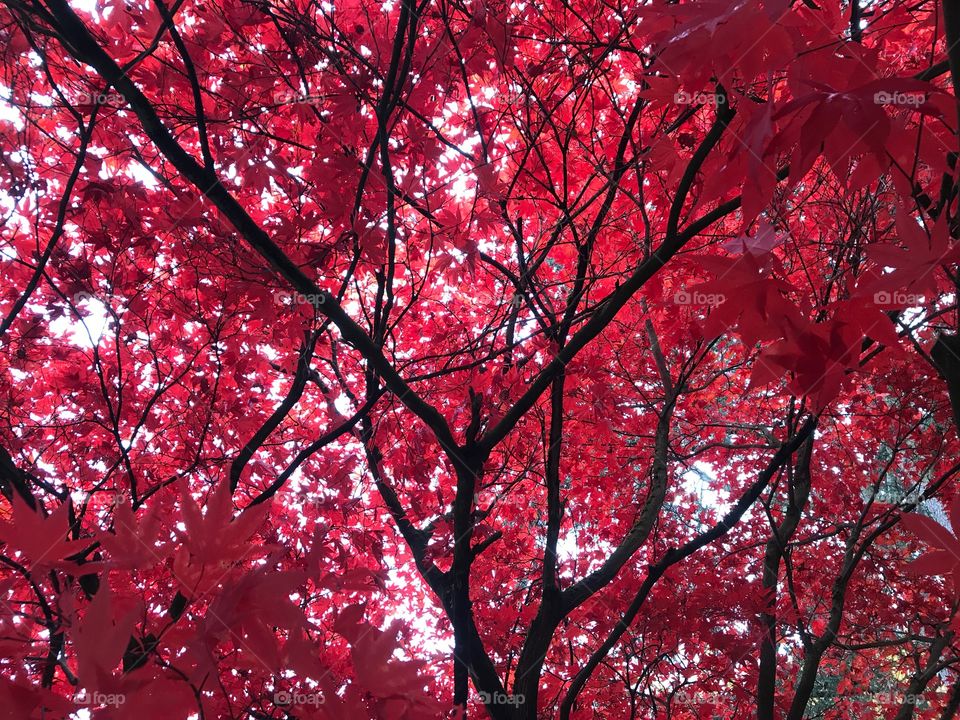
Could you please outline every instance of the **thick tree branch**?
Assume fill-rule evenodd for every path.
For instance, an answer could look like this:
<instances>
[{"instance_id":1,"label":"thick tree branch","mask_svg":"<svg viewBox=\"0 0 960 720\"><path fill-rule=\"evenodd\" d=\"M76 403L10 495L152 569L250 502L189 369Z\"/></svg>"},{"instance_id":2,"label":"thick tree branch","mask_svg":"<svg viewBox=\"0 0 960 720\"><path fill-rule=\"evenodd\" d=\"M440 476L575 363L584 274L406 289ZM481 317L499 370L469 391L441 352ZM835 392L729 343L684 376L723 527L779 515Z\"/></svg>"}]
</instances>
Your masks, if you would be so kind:
<instances>
[{"instance_id":1,"label":"thick tree branch","mask_svg":"<svg viewBox=\"0 0 960 720\"><path fill-rule=\"evenodd\" d=\"M799 526L801 518L808 501L811 487L810 465L814 440L811 435L800 449L795 469L791 477L788 489L787 508L781 524L771 523L771 534L765 549L762 579L762 585L770 594L768 611L761 613L761 624L765 632L761 639L760 660L757 684L757 720L773 720L775 716L775 699L777 664L777 640L776 595L781 561L790 540Z\"/></svg>"},{"instance_id":2,"label":"thick tree branch","mask_svg":"<svg viewBox=\"0 0 960 720\"><path fill-rule=\"evenodd\" d=\"M715 526L686 543L678 549L671 549L655 564L651 566L647 577L627 610L600 647L595 651L573 680L562 701L560 711L560 720L568 720L576 698L592 674L630 626L642 607L653 587L669 568L727 534L759 497L779 470L815 430L816 418L810 418L800 428L774 455L757 479L724 517Z\"/></svg>"},{"instance_id":3,"label":"thick tree branch","mask_svg":"<svg viewBox=\"0 0 960 720\"><path fill-rule=\"evenodd\" d=\"M741 197L725 203L692 224L683 233L676 230L680 214L688 193L699 170L724 133L734 114L728 103L719 105L717 119L691 159L681 180L670 211L670 218L665 239L655 252L635 270L633 274L628 278L597 307L590 319L573 334L568 342L531 382L529 388L504 415L500 421L484 435L480 442L486 448L493 448L502 440L537 401L559 372L585 347L604 330L641 287L652 277L691 239L717 219L736 210L740 206Z\"/></svg>"},{"instance_id":4,"label":"thick tree branch","mask_svg":"<svg viewBox=\"0 0 960 720\"><path fill-rule=\"evenodd\" d=\"M270 435L283 421L300 400L310 375L310 367L317 338L316 334L305 338L304 345L301 350L295 375L287 395L270 416L245 445L231 464L229 479L231 492L236 490L245 466Z\"/></svg>"},{"instance_id":5,"label":"thick tree branch","mask_svg":"<svg viewBox=\"0 0 960 720\"><path fill-rule=\"evenodd\" d=\"M320 288L294 263L253 219L226 188L215 173L203 167L174 139L157 114L152 104L101 46L65 0L47 0L47 4L57 23L60 37L68 50L76 59L93 67L107 83L121 92L140 121L144 131L158 149L194 187L210 199L254 250L298 292L314 299L314 305L318 312L330 319L347 342L357 349L376 371L399 400L428 425L445 451L456 458L458 447L446 422L440 412L413 391L366 332L348 316L332 294Z\"/></svg>"}]
</instances>

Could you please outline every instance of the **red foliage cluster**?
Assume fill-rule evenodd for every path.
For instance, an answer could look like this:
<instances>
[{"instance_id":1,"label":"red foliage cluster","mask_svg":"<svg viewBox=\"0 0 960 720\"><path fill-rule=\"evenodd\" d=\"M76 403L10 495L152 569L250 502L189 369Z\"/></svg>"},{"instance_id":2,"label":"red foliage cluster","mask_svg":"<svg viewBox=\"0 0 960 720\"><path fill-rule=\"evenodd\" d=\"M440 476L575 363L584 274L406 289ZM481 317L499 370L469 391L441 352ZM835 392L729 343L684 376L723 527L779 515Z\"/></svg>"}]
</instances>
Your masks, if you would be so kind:
<instances>
[{"instance_id":1,"label":"red foliage cluster","mask_svg":"<svg viewBox=\"0 0 960 720\"><path fill-rule=\"evenodd\" d=\"M960 417L960 361L956 340L960 215L957 180L960 13L954 4L813 0L597 2L470 0L218 0L3 0L0 12L0 394L0 716L12 718L262 719L601 718L944 718L960 708L957 438L951 395Z\"/></svg>"}]
</instances>

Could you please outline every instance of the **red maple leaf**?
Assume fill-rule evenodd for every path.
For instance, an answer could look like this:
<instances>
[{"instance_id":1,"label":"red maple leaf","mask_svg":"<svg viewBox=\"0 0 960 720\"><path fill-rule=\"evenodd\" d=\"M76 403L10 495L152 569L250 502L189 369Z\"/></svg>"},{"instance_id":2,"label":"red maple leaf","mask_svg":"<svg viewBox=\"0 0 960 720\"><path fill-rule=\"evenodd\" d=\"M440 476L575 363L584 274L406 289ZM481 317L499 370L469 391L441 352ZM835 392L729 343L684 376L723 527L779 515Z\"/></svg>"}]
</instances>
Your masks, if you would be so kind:
<instances>
[{"instance_id":1,"label":"red maple leaf","mask_svg":"<svg viewBox=\"0 0 960 720\"><path fill-rule=\"evenodd\" d=\"M955 593L960 597L960 539L952 532L930 517L917 513L905 513L901 519L904 527L932 548L908 565L906 569L911 573L921 575L940 575L949 577L952 581ZM960 493L948 507L952 527L957 527L960 522Z\"/></svg>"},{"instance_id":2,"label":"red maple leaf","mask_svg":"<svg viewBox=\"0 0 960 720\"><path fill-rule=\"evenodd\" d=\"M33 509L15 492L12 499L13 511L12 520L0 520L0 539L7 543L8 547L21 552L35 566L62 563L65 559L91 544L88 540L67 540L70 529L69 524L69 508L67 504L60 504L50 515L44 515L40 509Z\"/></svg>"}]
</instances>

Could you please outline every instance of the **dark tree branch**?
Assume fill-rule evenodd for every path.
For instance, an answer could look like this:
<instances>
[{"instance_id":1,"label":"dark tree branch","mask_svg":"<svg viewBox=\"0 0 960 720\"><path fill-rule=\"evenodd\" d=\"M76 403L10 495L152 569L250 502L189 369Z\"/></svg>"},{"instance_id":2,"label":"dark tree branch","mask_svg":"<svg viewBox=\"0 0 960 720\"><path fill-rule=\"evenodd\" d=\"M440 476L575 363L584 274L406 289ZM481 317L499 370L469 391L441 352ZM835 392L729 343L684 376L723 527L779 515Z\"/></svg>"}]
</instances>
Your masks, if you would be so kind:
<instances>
[{"instance_id":1,"label":"dark tree branch","mask_svg":"<svg viewBox=\"0 0 960 720\"><path fill-rule=\"evenodd\" d=\"M564 697L560 709L560 720L568 720L576 698L595 670L627 630L639 612L653 587L669 568L727 534L759 497L779 470L814 431L816 419L811 417L797 431L774 455L757 479L724 517L715 526L686 543L678 549L670 549L656 564L651 565L648 575L631 604L600 647L592 655L573 680Z\"/></svg>"}]
</instances>

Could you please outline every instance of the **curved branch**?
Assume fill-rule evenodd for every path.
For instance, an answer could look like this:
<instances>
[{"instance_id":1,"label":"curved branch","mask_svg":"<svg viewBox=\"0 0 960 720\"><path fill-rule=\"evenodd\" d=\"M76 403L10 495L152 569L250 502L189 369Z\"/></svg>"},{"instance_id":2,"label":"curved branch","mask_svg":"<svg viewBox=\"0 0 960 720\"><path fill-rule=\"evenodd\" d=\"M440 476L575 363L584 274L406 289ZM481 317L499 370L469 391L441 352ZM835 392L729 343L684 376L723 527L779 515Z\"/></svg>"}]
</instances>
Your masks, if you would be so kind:
<instances>
[{"instance_id":1,"label":"curved branch","mask_svg":"<svg viewBox=\"0 0 960 720\"><path fill-rule=\"evenodd\" d=\"M778 471L815 430L816 418L809 418L793 437L782 445L756 480L725 516L715 526L691 540L678 549L671 548L657 564L651 566L647 577L628 609L617 623L604 642L593 654L574 679L561 704L559 720L569 720L571 709L578 695L595 670L626 631L639 612L653 587L670 567L682 561L702 548L727 534L737 523L758 498Z\"/></svg>"},{"instance_id":2,"label":"curved branch","mask_svg":"<svg viewBox=\"0 0 960 720\"><path fill-rule=\"evenodd\" d=\"M598 306L590 318L531 382L529 388L493 428L488 431L481 440L481 446L491 450L503 439L536 402L557 375L583 348L604 330L639 289L652 277L691 239L709 224L739 208L742 201L740 197L725 203L692 224L682 232L677 231L677 220L693 181L709 154L718 143L736 112L727 103L722 103L715 122L693 155L681 181L670 214L666 238L656 251L635 270L633 274ZM786 175L782 170L777 176Z\"/></svg>"},{"instance_id":3,"label":"curved branch","mask_svg":"<svg viewBox=\"0 0 960 720\"><path fill-rule=\"evenodd\" d=\"M300 293L310 297L316 310L335 324L346 342L352 345L376 371L399 400L430 427L444 450L455 464L460 465L458 446L446 421L441 413L412 390L370 336L349 316L331 293L322 289L301 270L254 220L222 183L218 175L203 167L176 140L165 126L149 100L105 51L65 0L47 0L47 5L59 25L56 29L68 52L77 60L93 67L106 81L120 92L138 118L144 131L157 148L186 179L215 205L256 253L265 259L275 271Z\"/></svg>"},{"instance_id":4,"label":"curved branch","mask_svg":"<svg viewBox=\"0 0 960 720\"><path fill-rule=\"evenodd\" d=\"M266 421L245 445L235 459L231 463L229 480L231 493L235 491L239 483L243 469L259 448L269 436L282 422L301 398L310 375L310 367L317 336L307 337L301 351L293 382L285 398Z\"/></svg>"}]
</instances>

